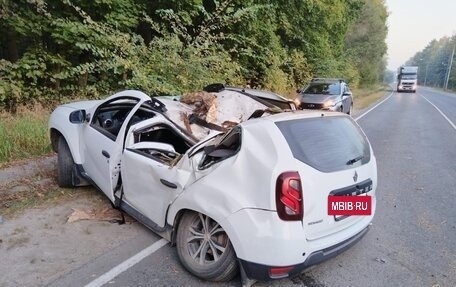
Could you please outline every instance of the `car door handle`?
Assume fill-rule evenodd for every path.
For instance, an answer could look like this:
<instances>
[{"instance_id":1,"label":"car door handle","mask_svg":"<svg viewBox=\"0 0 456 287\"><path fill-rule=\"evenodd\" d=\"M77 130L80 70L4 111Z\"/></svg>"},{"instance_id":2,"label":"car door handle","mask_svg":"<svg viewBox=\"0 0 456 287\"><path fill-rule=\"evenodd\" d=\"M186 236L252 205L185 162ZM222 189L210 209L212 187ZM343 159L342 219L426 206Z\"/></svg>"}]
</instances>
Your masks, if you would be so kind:
<instances>
[{"instance_id":1,"label":"car door handle","mask_svg":"<svg viewBox=\"0 0 456 287\"><path fill-rule=\"evenodd\" d=\"M107 151L103 150L102 151L102 155L109 159L110 157L110 155Z\"/></svg>"},{"instance_id":2,"label":"car door handle","mask_svg":"<svg viewBox=\"0 0 456 287\"><path fill-rule=\"evenodd\" d=\"M162 179L160 179L160 182L164 185L170 188L175 189L177 188L177 185L166 180Z\"/></svg>"}]
</instances>

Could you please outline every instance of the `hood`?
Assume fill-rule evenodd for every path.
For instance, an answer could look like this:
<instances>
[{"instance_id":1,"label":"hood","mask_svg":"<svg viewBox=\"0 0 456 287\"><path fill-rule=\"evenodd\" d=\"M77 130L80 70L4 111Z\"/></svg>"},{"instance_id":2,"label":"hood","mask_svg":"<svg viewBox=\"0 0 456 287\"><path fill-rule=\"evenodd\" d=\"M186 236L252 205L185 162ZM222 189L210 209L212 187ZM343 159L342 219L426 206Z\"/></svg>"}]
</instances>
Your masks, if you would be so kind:
<instances>
[{"instance_id":1,"label":"hood","mask_svg":"<svg viewBox=\"0 0 456 287\"><path fill-rule=\"evenodd\" d=\"M322 104L330 100L335 100L340 96L336 95L332 95L318 94L301 94L299 97L300 101L304 103L313 103Z\"/></svg>"}]
</instances>

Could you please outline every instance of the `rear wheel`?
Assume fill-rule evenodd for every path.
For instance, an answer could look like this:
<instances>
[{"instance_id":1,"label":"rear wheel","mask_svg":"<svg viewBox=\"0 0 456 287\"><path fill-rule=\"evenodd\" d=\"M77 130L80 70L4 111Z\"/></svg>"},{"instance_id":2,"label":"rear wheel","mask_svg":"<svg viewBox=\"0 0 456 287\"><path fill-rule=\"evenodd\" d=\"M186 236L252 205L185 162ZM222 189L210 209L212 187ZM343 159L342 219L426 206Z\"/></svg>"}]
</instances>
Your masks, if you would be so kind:
<instances>
[{"instance_id":1,"label":"rear wheel","mask_svg":"<svg viewBox=\"0 0 456 287\"><path fill-rule=\"evenodd\" d=\"M58 173L58 185L61 187L73 187L72 174L73 174L74 162L70 150L66 141L63 136L60 136L58 142L58 150L57 148L58 155L57 159Z\"/></svg>"},{"instance_id":2,"label":"rear wheel","mask_svg":"<svg viewBox=\"0 0 456 287\"><path fill-rule=\"evenodd\" d=\"M212 281L230 281L238 272L238 267L235 252L225 231L218 223L209 217L203 214L194 212L187 212L182 218L179 224L176 241L178 255L181 262L188 271L200 278Z\"/></svg>"}]
</instances>

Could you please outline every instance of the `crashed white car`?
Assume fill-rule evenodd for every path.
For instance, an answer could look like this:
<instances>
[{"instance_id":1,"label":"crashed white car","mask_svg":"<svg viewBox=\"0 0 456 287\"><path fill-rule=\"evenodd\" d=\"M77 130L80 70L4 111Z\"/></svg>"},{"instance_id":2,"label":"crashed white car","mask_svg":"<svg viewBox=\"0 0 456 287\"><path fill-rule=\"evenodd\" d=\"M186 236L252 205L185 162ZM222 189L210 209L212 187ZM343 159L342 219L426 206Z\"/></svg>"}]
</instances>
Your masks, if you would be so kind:
<instances>
[{"instance_id":1,"label":"crashed white car","mask_svg":"<svg viewBox=\"0 0 456 287\"><path fill-rule=\"evenodd\" d=\"M49 124L52 147L58 154L58 183L64 187L92 184L104 193L116 207L126 212L177 246L177 251L182 264L188 271L201 278L214 281L228 281L240 271L244 283L254 280L268 280L292 276L307 267L338 254L358 241L367 231L374 214L377 179L376 161L368 140L357 124L346 114L317 111L296 111L293 103L273 93L249 89L241 89L212 85L202 94L195 93L188 103L171 98L152 98L141 92L132 90L120 92L102 101L85 101L60 106L52 113ZM372 196L373 212L368 216L329 216L327 210L327 195L361 194Z\"/></svg>"}]
</instances>

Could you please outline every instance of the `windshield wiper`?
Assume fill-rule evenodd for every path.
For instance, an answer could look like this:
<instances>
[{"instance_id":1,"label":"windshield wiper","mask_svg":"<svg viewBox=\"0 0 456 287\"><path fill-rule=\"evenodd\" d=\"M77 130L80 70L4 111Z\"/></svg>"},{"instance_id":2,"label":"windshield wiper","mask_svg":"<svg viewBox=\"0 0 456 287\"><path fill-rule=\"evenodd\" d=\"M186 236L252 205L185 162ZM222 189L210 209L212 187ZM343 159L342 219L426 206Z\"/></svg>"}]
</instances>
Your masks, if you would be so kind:
<instances>
[{"instance_id":1,"label":"windshield wiper","mask_svg":"<svg viewBox=\"0 0 456 287\"><path fill-rule=\"evenodd\" d=\"M356 157L347 161L346 165L351 165L359 161L360 160L361 160L365 157L362 155L357 157Z\"/></svg>"}]
</instances>

